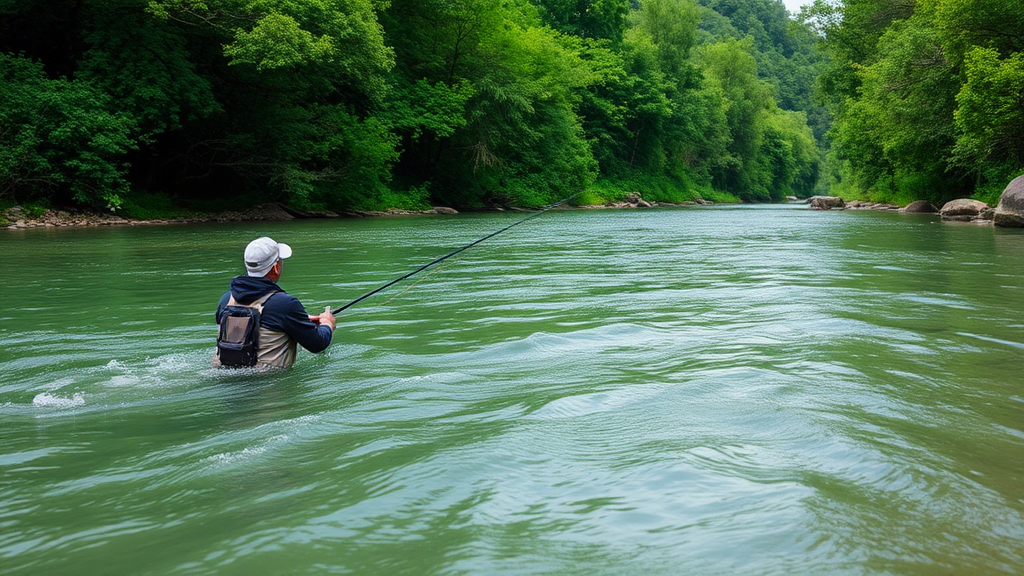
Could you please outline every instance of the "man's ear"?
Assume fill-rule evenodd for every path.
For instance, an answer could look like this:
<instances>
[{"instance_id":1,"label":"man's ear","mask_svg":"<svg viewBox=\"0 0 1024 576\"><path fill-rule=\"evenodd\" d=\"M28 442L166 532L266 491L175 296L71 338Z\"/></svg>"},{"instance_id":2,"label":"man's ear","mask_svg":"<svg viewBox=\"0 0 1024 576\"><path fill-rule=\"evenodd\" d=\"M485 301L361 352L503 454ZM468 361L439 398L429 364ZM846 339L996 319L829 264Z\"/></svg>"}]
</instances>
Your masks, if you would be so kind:
<instances>
[{"instance_id":1,"label":"man's ear","mask_svg":"<svg viewBox=\"0 0 1024 576\"><path fill-rule=\"evenodd\" d=\"M277 260L271 268L264 276L276 282L280 277L282 269L280 260Z\"/></svg>"}]
</instances>

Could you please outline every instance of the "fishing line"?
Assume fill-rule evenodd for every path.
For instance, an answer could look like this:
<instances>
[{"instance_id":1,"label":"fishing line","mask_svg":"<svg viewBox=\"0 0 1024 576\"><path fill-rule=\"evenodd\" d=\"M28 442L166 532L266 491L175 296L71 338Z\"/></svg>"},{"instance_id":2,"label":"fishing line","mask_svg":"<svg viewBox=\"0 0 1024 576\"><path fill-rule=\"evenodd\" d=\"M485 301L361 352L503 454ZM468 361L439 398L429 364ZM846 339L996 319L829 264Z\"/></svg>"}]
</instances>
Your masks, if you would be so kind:
<instances>
[{"instance_id":1,"label":"fishing line","mask_svg":"<svg viewBox=\"0 0 1024 576\"><path fill-rule=\"evenodd\" d=\"M580 194L580 192L555 203L542 208L532 214L501 229L453 251L426 264L361 296L333 311L332 314L336 315L348 308L394 285L454 256L459 253L498 235L513 227L526 222L540 215L549 210L565 203Z\"/></svg>"},{"instance_id":2,"label":"fishing line","mask_svg":"<svg viewBox=\"0 0 1024 576\"><path fill-rule=\"evenodd\" d=\"M407 293L424 281L446 268L450 264L451 260L449 260L434 267L410 283L403 289L394 294L386 300L381 304L385 306Z\"/></svg>"}]
</instances>

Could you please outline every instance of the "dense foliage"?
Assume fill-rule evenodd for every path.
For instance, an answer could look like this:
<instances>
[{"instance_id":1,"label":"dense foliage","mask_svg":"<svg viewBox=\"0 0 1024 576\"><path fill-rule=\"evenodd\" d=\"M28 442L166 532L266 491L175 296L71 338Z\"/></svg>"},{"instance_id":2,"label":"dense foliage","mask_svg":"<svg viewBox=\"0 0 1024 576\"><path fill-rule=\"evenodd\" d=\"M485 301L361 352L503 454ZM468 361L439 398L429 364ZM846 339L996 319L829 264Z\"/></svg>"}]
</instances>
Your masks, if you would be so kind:
<instances>
[{"instance_id":1,"label":"dense foliage","mask_svg":"<svg viewBox=\"0 0 1024 576\"><path fill-rule=\"evenodd\" d=\"M864 194L874 199L901 202L922 198L938 202L972 195L993 205L1008 180L1024 171L1024 11L1016 0L819 0L802 16L820 31L832 62L822 79L822 91L835 118L829 163L833 189L847 195Z\"/></svg>"},{"instance_id":2,"label":"dense foliage","mask_svg":"<svg viewBox=\"0 0 1024 576\"><path fill-rule=\"evenodd\" d=\"M683 200L701 197L764 201L811 193L819 177L820 141L829 125L826 111L811 99L811 85L823 63L810 28L791 20L778 0L233 0L0 0L0 201L73 201L136 213L167 204L203 210L276 199L306 209L411 208L433 202L469 207L503 204L540 205L582 191L584 201L612 200L634 190L653 200ZM973 80L968 91L950 96L963 102L957 122L973 132L956 151L962 160L992 153L983 134L1003 134L1007 126L993 125L977 114L991 93L1001 93L1016 80L1010 69L1003 76ZM973 52L964 56L976 70L1004 66L1001 53Z\"/></svg>"}]
</instances>

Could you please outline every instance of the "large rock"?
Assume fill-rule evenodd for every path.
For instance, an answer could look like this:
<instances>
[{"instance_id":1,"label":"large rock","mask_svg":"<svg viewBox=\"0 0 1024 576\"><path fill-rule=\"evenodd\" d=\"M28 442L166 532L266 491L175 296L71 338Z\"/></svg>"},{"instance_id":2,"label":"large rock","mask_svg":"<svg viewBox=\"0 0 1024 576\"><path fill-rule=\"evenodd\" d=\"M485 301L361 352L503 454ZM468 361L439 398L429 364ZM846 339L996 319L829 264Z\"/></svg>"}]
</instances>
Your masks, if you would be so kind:
<instances>
[{"instance_id":1,"label":"large rock","mask_svg":"<svg viewBox=\"0 0 1024 576\"><path fill-rule=\"evenodd\" d=\"M827 196L814 196L806 200L812 210L829 210L833 208L843 209L846 204L842 198Z\"/></svg>"},{"instance_id":2,"label":"large rock","mask_svg":"<svg viewBox=\"0 0 1024 576\"><path fill-rule=\"evenodd\" d=\"M629 205L637 207L653 207L650 203L644 200L640 192L632 192L627 195L625 201Z\"/></svg>"},{"instance_id":3,"label":"large rock","mask_svg":"<svg viewBox=\"0 0 1024 576\"><path fill-rule=\"evenodd\" d=\"M981 220L989 207L986 203L977 200L969 199L957 199L948 202L940 209L939 213L943 220L966 221L977 220Z\"/></svg>"},{"instance_id":4,"label":"large rock","mask_svg":"<svg viewBox=\"0 0 1024 576\"><path fill-rule=\"evenodd\" d=\"M1001 196L993 217L995 226L1008 227L1024 227L1024 174L1012 180L1004 190Z\"/></svg>"},{"instance_id":5,"label":"large rock","mask_svg":"<svg viewBox=\"0 0 1024 576\"><path fill-rule=\"evenodd\" d=\"M939 211L928 201L923 200L919 200L911 203L898 210L902 213L935 213Z\"/></svg>"}]
</instances>

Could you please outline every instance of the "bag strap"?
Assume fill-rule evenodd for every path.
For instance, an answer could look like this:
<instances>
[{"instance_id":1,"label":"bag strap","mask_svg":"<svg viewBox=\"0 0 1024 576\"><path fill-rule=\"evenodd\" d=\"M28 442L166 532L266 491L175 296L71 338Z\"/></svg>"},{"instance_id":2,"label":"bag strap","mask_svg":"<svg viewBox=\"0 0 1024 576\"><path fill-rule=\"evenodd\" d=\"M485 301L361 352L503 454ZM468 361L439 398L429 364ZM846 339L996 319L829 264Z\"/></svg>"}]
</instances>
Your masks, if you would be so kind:
<instances>
[{"instance_id":1,"label":"bag strap","mask_svg":"<svg viewBox=\"0 0 1024 576\"><path fill-rule=\"evenodd\" d=\"M270 297L279 292L280 291L271 291L248 305L239 304L232 293L229 296L229 300L225 306L241 306L255 308L262 314L262 308L269 299Z\"/></svg>"},{"instance_id":2,"label":"bag strap","mask_svg":"<svg viewBox=\"0 0 1024 576\"><path fill-rule=\"evenodd\" d=\"M263 296L248 306L254 308L256 308L262 315L263 307L270 297L279 292L277 291L271 291L271 292Z\"/></svg>"}]
</instances>

